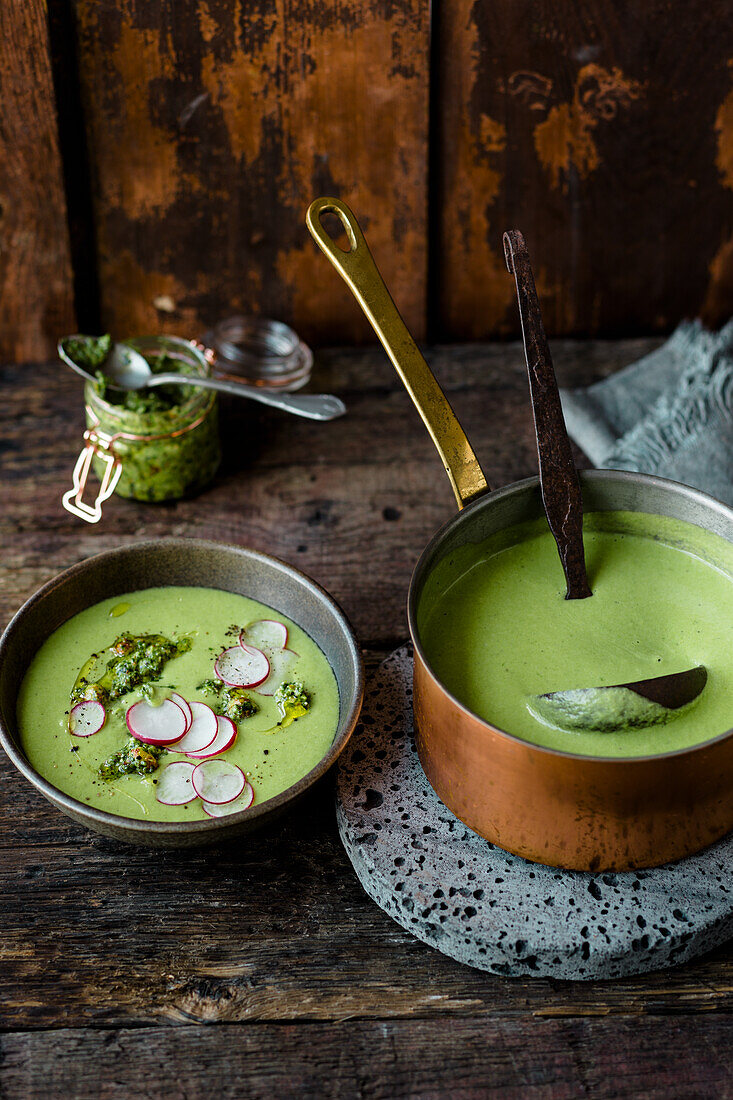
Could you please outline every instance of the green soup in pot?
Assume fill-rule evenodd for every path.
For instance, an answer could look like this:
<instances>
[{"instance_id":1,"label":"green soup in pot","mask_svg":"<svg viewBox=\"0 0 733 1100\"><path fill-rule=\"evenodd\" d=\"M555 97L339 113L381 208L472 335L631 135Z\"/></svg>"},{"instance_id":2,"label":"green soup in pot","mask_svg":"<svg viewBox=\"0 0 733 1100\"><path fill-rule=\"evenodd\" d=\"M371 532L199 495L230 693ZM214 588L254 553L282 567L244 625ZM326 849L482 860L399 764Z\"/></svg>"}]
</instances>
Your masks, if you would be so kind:
<instances>
[{"instance_id":1,"label":"green soup in pot","mask_svg":"<svg viewBox=\"0 0 733 1100\"><path fill-rule=\"evenodd\" d=\"M339 694L335 676L325 655L305 631L285 617L254 600L217 589L171 586L137 591L105 600L72 617L50 636L33 659L21 687L17 708L21 745L31 765L60 790L88 804L125 817L164 821L198 820L207 818L200 797L182 805L164 805L156 798L163 768L176 761L191 760L171 745L161 752L148 775L135 772L110 779L99 773L131 743L125 715L132 704L145 698L158 705L175 691L188 701L206 703L219 713L236 713L237 735L233 745L218 757L242 769L258 803L280 794L310 772L326 754L334 739L339 717ZM248 701L243 713L229 712L226 688L217 688L215 660L224 649L238 645L239 629L261 619L276 619L288 628L287 649L294 652L285 680L304 685L310 706L294 720L284 723L282 705L276 696L260 694L256 689L240 693ZM99 679L111 654L110 648L121 635L137 638L160 637L173 642L161 667L143 665L143 683L128 683L117 674L112 699L105 699L106 722L93 736L77 737L69 729L70 697L81 672L94 668L88 675L94 689L95 683L111 683L110 677Z\"/></svg>"},{"instance_id":2,"label":"green soup in pot","mask_svg":"<svg viewBox=\"0 0 733 1100\"><path fill-rule=\"evenodd\" d=\"M556 546L544 520L508 529L480 544L467 544L440 561L427 579L418 605L417 630L429 664L444 686L469 709L498 728L532 743L568 752L605 757L643 756L682 749L719 736L733 727L733 546L723 539L690 524L667 517L627 512L606 512L585 516L584 539L592 598L565 601L565 586ZM609 692L605 703L625 706L615 729L562 728L538 713L537 698L547 693L627 683L680 671L699 665L707 667L708 681L698 699L684 710L646 718L646 710Z\"/></svg>"}]
</instances>

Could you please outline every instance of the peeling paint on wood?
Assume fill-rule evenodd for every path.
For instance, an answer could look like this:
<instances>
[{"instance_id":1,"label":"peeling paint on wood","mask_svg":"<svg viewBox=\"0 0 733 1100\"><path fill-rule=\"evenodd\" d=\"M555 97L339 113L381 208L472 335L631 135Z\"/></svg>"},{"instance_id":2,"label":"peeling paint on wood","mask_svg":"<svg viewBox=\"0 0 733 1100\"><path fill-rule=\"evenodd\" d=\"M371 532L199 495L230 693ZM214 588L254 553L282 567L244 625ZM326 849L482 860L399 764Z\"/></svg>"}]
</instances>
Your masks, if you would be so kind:
<instances>
[{"instance_id":1,"label":"peeling paint on wood","mask_svg":"<svg viewBox=\"0 0 733 1100\"><path fill-rule=\"evenodd\" d=\"M53 0L71 46L76 35L82 103L62 112L62 132L71 136L84 108L91 180L79 146L66 152L78 305L85 322L97 314L97 275L101 286L101 324L122 336L146 330L196 335L228 312L258 313L288 320L317 344L374 339L349 293L312 244L302 223L306 205L317 193L337 193L354 207L404 318L415 334L465 340L516 334L519 325L500 240L505 228L521 227L532 253L547 329L551 336L666 332L687 315L718 325L733 313L733 25L726 0L697 5L561 0L446 0L433 6L432 47L428 0L196 0L187 7L170 0ZM58 333L74 328L70 262L43 2L34 0L2 8L4 113L0 127L0 242L0 354L21 359L48 354ZM60 93L77 59L54 35ZM432 170L428 226L428 153Z\"/></svg>"},{"instance_id":2,"label":"peeling paint on wood","mask_svg":"<svg viewBox=\"0 0 733 1100\"><path fill-rule=\"evenodd\" d=\"M42 360L53 352L58 334L74 330L72 277L62 170L57 138L55 104L49 55L45 4L40 0L26 0L22 3L0 3L0 93L2 108L0 115L0 359Z\"/></svg>"},{"instance_id":3,"label":"peeling paint on wood","mask_svg":"<svg viewBox=\"0 0 733 1100\"><path fill-rule=\"evenodd\" d=\"M718 109L715 120L715 128L717 135L717 151L716 162L723 184L733 190L733 86L728 93ZM729 65L733 77L733 59L730 60Z\"/></svg>"},{"instance_id":4,"label":"peeling paint on wood","mask_svg":"<svg viewBox=\"0 0 733 1100\"><path fill-rule=\"evenodd\" d=\"M534 128L535 147L539 158L550 177L552 188L560 187L567 192L571 175L575 171L580 179L584 179L599 166L600 156L593 132L601 121L610 121L616 117L619 107L627 105L641 94L641 87L638 82L626 78L617 67L611 72L598 65L590 64L580 69L575 84L572 100L552 107L545 120L536 124ZM536 101L532 106L537 109Z\"/></svg>"},{"instance_id":5,"label":"peeling paint on wood","mask_svg":"<svg viewBox=\"0 0 733 1100\"><path fill-rule=\"evenodd\" d=\"M371 231L371 243L409 325L422 336L426 316L428 67L428 5L426 0L373 0L368 6L349 0L330 5L294 0L197 0L184 18L173 0L142 5L130 0L112 6L77 0L81 71L94 172L103 322L117 333L153 330L195 335L215 319L237 311L274 316L294 324L306 338L338 343L362 338L371 330L309 239L303 221L308 202L319 193L335 193L354 205ZM175 308L159 309L161 298Z\"/></svg>"},{"instance_id":6,"label":"peeling paint on wood","mask_svg":"<svg viewBox=\"0 0 733 1100\"><path fill-rule=\"evenodd\" d=\"M513 327L508 315L515 298L512 280L507 275L501 243L502 230L499 200L505 186L507 131L504 122L473 102L481 68L481 44L478 28L472 17L475 0L453 0L444 7L440 29L443 98L440 137L441 142L440 271L437 278L443 323L450 331L461 331L470 340L483 330L503 334Z\"/></svg>"},{"instance_id":7,"label":"peeling paint on wood","mask_svg":"<svg viewBox=\"0 0 733 1100\"><path fill-rule=\"evenodd\" d=\"M434 273L441 338L481 338L519 331L513 302L504 296L507 283L501 250L502 230L517 227L523 231L542 282L540 290L546 327L551 336L667 331L705 306L705 317L718 323L733 314L728 242L733 241L733 204L726 186L733 177L733 25L726 0L684 7L657 0L644 4L534 0L447 0L438 7L439 154L432 158L439 171L440 271ZM505 136L501 151L482 132L482 118L493 118Z\"/></svg>"},{"instance_id":8,"label":"peeling paint on wood","mask_svg":"<svg viewBox=\"0 0 733 1100\"><path fill-rule=\"evenodd\" d=\"M701 312L702 319L711 327L720 326L728 320L733 312L733 236L723 241L710 262L709 271L710 277ZM716 164L724 187L733 191L733 85L721 103L715 118L715 129L717 137L717 147ZM727 63L733 79L733 58Z\"/></svg>"}]
</instances>

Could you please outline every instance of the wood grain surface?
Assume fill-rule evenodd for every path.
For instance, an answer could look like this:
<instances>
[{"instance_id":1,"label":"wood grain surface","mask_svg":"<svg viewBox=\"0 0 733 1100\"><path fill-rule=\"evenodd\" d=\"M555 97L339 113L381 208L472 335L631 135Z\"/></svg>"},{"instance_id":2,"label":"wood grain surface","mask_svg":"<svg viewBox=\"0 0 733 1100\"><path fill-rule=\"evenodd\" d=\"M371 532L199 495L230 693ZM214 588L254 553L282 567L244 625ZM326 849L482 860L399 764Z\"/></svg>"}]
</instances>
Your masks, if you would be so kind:
<instances>
[{"instance_id":1,"label":"wood grain surface","mask_svg":"<svg viewBox=\"0 0 733 1100\"><path fill-rule=\"evenodd\" d=\"M356 310L344 308L349 295L314 248L303 223L307 204L320 193L337 193L358 208L408 322L419 336L424 332L426 309L428 73L428 6L424 0L341 0L329 5L297 0L201 0L183 7L172 0L104 2L78 0L79 63L94 185L103 326L121 335L159 330L193 337L218 318L239 312L261 314L293 323L305 337L332 343L363 337L368 328Z\"/></svg>"},{"instance_id":2,"label":"wood grain surface","mask_svg":"<svg viewBox=\"0 0 733 1100\"><path fill-rule=\"evenodd\" d=\"M49 58L46 6L43 0L25 0L21 3L0 3L0 252L0 360L41 360L53 353L58 335L75 328L66 208L57 134L54 92Z\"/></svg>"},{"instance_id":3,"label":"wood grain surface","mask_svg":"<svg viewBox=\"0 0 733 1100\"><path fill-rule=\"evenodd\" d=\"M319 345L369 339L369 330L339 279L316 251L304 227L305 208L317 194L335 193L353 205L400 309L417 338L468 340L517 334L518 324L500 238L509 227L523 230L533 258L547 331L552 335L631 335L668 331L688 315L717 327L733 314L733 28L727 2L564 0L448 0L431 6L427 0L253 0L49 0L50 44L45 3L5 3L0 24L3 109L0 121L0 349L19 362L47 355L57 335L73 328L72 299L85 329L111 328L119 337L155 330L195 336L221 317L240 311L281 318Z\"/></svg>"},{"instance_id":4,"label":"wood grain surface","mask_svg":"<svg viewBox=\"0 0 733 1100\"><path fill-rule=\"evenodd\" d=\"M649 1100L714 1096L726 1100L731 1096L730 1077L722 1056L731 1033L725 1019L678 1018L673 1021L655 1020L633 1021L581 1020L535 1023L530 1031L521 1020L464 1019L447 1026L441 1021L357 1022L335 1025L257 1025L245 1030L232 1027L112 1031L103 1036L79 1029L0 1037L7 1100L42 1094L50 1074L60 1095L98 1096L107 1100L156 1096L159 1081L166 1081L166 1097L203 1100L214 1095L226 1098L318 1097L387 1100L408 1096L470 1100L487 1097L515 1100L640 1097Z\"/></svg>"},{"instance_id":5,"label":"wood grain surface","mask_svg":"<svg viewBox=\"0 0 733 1100\"><path fill-rule=\"evenodd\" d=\"M436 202L441 218L439 306L442 336L465 339L518 331L511 284L506 281L501 239L504 229L517 228L524 232L534 265L548 333L607 334L662 331L701 311L709 324L725 322L733 311L733 30L727 0L691 4L678 0L651 0L647 3L561 0L500 0L491 4L465 0L448 0L438 6L438 144L439 196Z\"/></svg>"},{"instance_id":6,"label":"wood grain surface","mask_svg":"<svg viewBox=\"0 0 733 1100\"><path fill-rule=\"evenodd\" d=\"M0 1094L4 1097L255 1097L591 1097L725 1100L733 1095L729 1050L733 1033L733 950L730 945L679 969L620 981L576 984L552 980L502 979L464 967L409 936L364 895L337 837L329 777L285 820L241 841L203 852L149 852L97 837L56 812L1 758L0 763L0 886L4 896L0 954ZM6 400L0 407L0 546L0 625L41 584L67 565L107 547L166 534L205 536L266 549L301 566L340 600L356 629L370 668L406 636L404 604L412 566L434 529L454 513L450 488L422 425L382 353L366 349L322 354L314 383L342 394L350 411L342 420L318 427L234 400L224 406L225 463L214 485L196 500L156 506L111 499L99 528L87 527L59 506L81 441L81 391L73 375L59 366L3 368L0 378ZM534 473L536 460L521 347L506 345L430 349L429 356L495 485ZM559 380L566 385L588 383L651 350L655 342L587 343L555 341L552 348Z\"/></svg>"}]
</instances>

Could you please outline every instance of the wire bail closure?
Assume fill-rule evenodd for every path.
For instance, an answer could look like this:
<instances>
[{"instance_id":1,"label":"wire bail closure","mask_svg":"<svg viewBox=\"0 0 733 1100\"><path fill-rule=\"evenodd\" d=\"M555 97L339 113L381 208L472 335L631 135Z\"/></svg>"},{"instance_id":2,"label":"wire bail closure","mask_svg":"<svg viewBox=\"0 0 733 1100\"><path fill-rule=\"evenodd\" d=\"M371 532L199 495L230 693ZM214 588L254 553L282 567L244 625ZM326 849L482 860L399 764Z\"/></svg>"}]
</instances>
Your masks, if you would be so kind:
<instances>
[{"instance_id":1,"label":"wire bail closure","mask_svg":"<svg viewBox=\"0 0 733 1100\"><path fill-rule=\"evenodd\" d=\"M98 523L102 517L102 504L113 494L122 472L122 463L113 450L111 436L92 428L84 432L85 445L76 462L72 476L73 486L62 498L63 507L71 513L89 523ZM82 500L95 454L101 459L105 466L98 493L92 506Z\"/></svg>"},{"instance_id":2,"label":"wire bail closure","mask_svg":"<svg viewBox=\"0 0 733 1100\"><path fill-rule=\"evenodd\" d=\"M89 523L98 523L102 517L102 505L114 492L123 471L122 461L115 452L115 444L118 440L135 443L148 443L164 439L175 439L196 429L202 424L214 401L213 394L207 407L195 420L179 429L159 434L145 435L120 431L111 435L99 429L99 419L87 404L86 411L88 416L95 423L82 434L86 444L78 458L73 471L73 487L62 498L63 507L71 513ZM93 505L88 504L82 499L95 455L101 459L105 467L98 493Z\"/></svg>"}]
</instances>

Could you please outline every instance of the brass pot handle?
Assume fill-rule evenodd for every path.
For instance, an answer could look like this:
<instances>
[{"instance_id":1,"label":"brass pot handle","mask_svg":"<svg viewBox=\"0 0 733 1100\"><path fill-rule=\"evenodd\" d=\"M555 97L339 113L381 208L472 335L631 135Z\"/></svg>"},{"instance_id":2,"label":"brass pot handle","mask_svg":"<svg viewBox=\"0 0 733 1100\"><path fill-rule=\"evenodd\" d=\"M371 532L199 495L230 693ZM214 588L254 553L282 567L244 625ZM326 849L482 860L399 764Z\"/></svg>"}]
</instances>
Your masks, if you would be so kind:
<instances>
[{"instance_id":1,"label":"brass pot handle","mask_svg":"<svg viewBox=\"0 0 733 1100\"><path fill-rule=\"evenodd\" d=\"M307 210L306 223L313 238L350 288L396 369L430 434L443 462L460 509L490 489L474 452L453 410L405 325L376 265L354 214L346 204L336 198L322 197L313 201ZM346 251L335 242L322 225L321 216L328 212L336 214L345 229L351 247Z\"/></svg>"}]
</instances>

